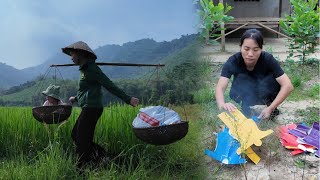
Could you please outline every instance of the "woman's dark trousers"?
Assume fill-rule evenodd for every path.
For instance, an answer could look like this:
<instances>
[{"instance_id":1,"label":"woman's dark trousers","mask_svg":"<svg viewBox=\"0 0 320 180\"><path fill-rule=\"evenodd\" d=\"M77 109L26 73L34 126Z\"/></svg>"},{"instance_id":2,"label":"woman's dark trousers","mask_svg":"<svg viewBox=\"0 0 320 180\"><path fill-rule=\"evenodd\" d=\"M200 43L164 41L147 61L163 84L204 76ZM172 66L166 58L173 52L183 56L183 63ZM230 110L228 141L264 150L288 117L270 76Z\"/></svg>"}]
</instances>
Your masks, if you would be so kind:
<instances>
[{"instance_id":1,"label":"woman's dark trousers","mask_svg":"<svg viewBox=\"0 0 320 180\"><path fill-rule=\"evenodd\" d=\"M81 167L90 163L95 163L97 162L99 158L104 158L102 157L106 156L106 152L102 147L97 144L93 142L94 133L96 125L103 111L103 108L98 108L84 107L81 112L73 128L72 133L72 138L75 143L76 147L76 152L78 156L79 160L78 163L78 167Z\"/></svg>"},{"instance_id":2,"label":"woman's dark trousers","mask_svg":"<svg viewBox=\"0 0 320 180\"><path fill-rule=\"evenodd\" d=\"M239 74L232 83L231 89L230 92L230 98L236 102L241 104L242 112L247 118L251 118L253 114L251 113L250 106L259 105L270 105L273 101L279 92L280 90L280 86L273 76L271 74L267 76L262 79L258 80L246 74Z\"/></svg>"}]
</instances>

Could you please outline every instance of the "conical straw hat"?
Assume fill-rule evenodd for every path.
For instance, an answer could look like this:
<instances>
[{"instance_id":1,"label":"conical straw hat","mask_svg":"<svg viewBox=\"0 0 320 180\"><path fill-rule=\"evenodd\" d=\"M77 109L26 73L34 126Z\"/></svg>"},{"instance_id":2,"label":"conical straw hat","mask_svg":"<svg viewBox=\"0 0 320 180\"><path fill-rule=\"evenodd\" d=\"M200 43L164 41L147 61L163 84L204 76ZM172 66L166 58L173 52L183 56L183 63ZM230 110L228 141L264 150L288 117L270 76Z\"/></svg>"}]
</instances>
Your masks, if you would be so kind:
<instances>
[{"instance_id":1,"label":"conical straw hat","mask_svg":"<svg viewBox=\"0 0 320 180\"><path fill-rule=\"evenodd\" d=\"M62 51L66 54L70 56L71 56L70 52L73 50L79 50L84 52L88 54L87 55L90 59L95 60L97 59L97 57L95 53L93 51L85 42L79 41L77 42L72 44L66 47L62 48Z\"/></svg>"}]
</instances>

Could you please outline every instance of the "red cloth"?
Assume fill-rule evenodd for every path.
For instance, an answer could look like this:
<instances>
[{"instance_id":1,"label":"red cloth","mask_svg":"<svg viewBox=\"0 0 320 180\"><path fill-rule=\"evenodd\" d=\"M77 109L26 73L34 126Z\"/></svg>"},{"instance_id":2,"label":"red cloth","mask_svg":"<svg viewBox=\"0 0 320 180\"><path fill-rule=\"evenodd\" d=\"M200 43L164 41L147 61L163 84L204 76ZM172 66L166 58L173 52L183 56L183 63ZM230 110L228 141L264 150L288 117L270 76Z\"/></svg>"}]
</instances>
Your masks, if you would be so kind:
<instances>
[{"instance_id":1,"label":"red cloth","mask_svg":"<svg viewBox=\"0 0 320 180\"><path fill-rule=\"evenodd\" d=\"M304 151L298 148L299 143L297 141L297 137L294 136L288 133L288 129L293 129L297 127L297 125L295 124L289 124L281 126L280 125L279 131L280 141L282 145L288 149L293 149L293 152L292 150L291 155L295 155L303 153ZM308 145L304 145L305 147L310 148Z\"/></svg>"},{"instance_id":2,"label":"red cloth","mask_svg":"<svg viewBox=\"0 0 320 180\"><path fill-rule=\"evenodd\" d=\"M141 119L152 126L159 126L160 122L156 119L143 112L140 112L140 119Z\"/></svg>"}]
</instances>

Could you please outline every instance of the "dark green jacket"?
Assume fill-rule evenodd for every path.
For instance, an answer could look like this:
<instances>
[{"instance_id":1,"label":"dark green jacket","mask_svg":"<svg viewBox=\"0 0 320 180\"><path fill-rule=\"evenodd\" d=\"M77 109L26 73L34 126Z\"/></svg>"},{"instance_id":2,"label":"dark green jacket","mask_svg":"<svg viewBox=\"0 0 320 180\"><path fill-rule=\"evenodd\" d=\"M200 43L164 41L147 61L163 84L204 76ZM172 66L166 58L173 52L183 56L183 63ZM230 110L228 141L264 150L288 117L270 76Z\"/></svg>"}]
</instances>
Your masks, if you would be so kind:
<instances>
[{"instance_id":1,"label":"dark green jacket","mask_svg":"<svg viewBox=\"0 0 320 180\"><path fill-rule=\"evenodd\" d=\"M105 87L107 90L113 94L121 99L128 104L130 104L131 97L127 95L112 82L101 70L95 63L94 61L90 61L85 64L79 67L80 75L79 84L79 88L76 97L76 102L77 100L79 106L82 107L103 107L101 86Z\"/></svg>"}]
</instances>

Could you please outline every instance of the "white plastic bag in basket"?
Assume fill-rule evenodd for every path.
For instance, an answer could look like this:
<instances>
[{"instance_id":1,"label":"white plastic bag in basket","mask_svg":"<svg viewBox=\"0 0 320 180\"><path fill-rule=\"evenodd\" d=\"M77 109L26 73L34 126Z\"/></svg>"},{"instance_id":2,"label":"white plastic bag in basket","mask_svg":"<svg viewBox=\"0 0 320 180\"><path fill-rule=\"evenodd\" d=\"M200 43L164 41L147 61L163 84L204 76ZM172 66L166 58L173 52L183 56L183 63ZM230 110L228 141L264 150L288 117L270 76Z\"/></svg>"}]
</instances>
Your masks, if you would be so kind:
<instances>
[{"instance_id":1,"label":"white plastic bag in basket","mask_svg":"<svg viewBox=\"0 0 320 180\"><path fill-rule=\"evenodd\" d=\"M138 114L136 118L135 118L133 122L133 126L137 128L146 127L158 126L167 125L173 124L181 122L180 116L174 111L168 108L161 106L148 106L150 107L142 108L140 109Z\"/></svg>"}]
</instances>

